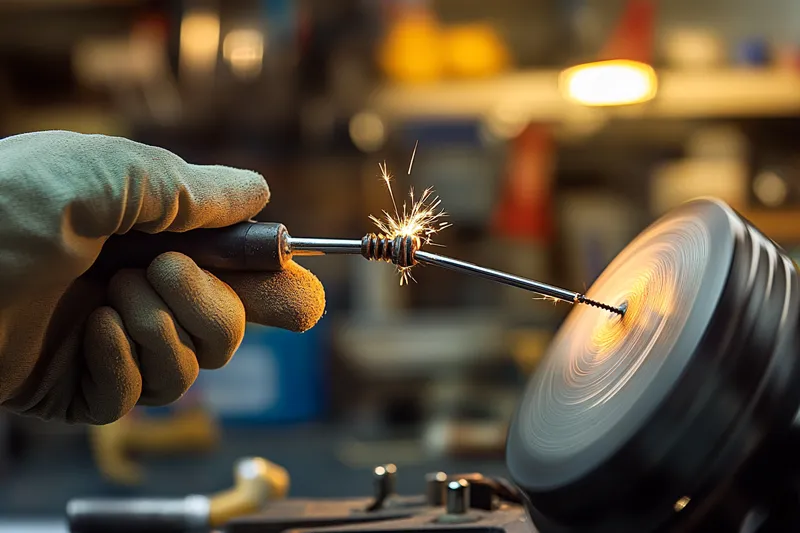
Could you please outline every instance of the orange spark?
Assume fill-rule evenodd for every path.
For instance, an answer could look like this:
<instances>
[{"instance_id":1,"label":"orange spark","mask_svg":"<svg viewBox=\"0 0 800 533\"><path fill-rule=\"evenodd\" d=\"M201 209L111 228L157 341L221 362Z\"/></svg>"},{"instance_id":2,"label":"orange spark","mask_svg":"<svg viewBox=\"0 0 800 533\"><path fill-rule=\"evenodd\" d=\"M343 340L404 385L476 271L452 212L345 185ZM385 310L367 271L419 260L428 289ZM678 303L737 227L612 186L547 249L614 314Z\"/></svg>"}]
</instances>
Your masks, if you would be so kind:
<instances>
[{"instance_id":1,"label":"orange spark","mask_svg":"<svg viewBox=\"0 0 800 533\"><path fill-rule=\"evenodd\" d=\"M448 215L441 207L441 200L435 195L432 188L425 189L417 199L412 186L409 193L410 203L403 202L402 211L398 209L391 183L393 178L385 162L379 165L381 180L386 184L392 203L394 211L393 215L383 209L383 219L370 215L370 220L374 223L378 230L388 238L393 239L399 236L406 237L411 236L418 237L424 245L433 244L432 239L435 234L451 225L443 219ZM401 286L414 278L410 273L410 267L398 267ZM415 146L408 172L411 173L417 146Z\"/></svg>"},{"instance_id":2,"label":"orange spark","mask_svg":"<svg viewBox=\"0 0 800 533\"><path fill-rule=\"evenodd\" d=\"M554 306L555 305L557 304L561 301L559 299L554 297L548 296L538 296L533 298L535 300L552 301Z\"/></svg>"}]
</instances>

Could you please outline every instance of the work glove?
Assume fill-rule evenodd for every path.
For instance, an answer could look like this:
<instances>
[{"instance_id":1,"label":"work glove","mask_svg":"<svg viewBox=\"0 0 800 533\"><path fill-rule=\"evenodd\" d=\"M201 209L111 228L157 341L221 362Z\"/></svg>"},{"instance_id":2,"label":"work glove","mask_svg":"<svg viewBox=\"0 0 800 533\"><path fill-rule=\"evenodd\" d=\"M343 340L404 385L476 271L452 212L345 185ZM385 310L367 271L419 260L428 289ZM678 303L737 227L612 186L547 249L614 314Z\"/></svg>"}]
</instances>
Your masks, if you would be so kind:
<instances>
[{"instance_id":1,"label":"work glove","mask_svg":"<svg viewBox=\"0 0 800 533\"><path fill-rule=\"evenodd\" d=\"M170 152L119 138L54 131L20 135L0 140L0 404L19 413L74 423L107 424L120 418L136 405L162 406L181 398L203 369L218 369L227 363L243 338L246 320L298 332L312 327L324 312L324 290L315 276L292 262L280 273L228 273L215 275L199 268L189 257L170 252L157 257L145 270L121 270L105 281L82 275L94 262L109 236L136 230L151 233L222 227L249 219L263 209L271 196L265 180L257 173L224 167L191 165Z\"/></svg>"}]
</instances>

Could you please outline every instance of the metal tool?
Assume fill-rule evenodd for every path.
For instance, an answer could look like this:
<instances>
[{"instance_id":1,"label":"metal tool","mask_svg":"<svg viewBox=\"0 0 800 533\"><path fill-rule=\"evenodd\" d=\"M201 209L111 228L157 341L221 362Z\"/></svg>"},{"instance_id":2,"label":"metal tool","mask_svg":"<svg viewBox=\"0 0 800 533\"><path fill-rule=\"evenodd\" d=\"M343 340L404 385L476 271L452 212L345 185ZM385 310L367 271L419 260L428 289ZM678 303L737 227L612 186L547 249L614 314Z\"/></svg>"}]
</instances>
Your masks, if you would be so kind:
<instances>
[{"instance_id":1,"label":"metal tool","mask_svg":"<svg viewBox=\"0 0 800 533\"><path fill-rule=\"evenodd\" d=\"M625 307L616 307L589 299L583 294L440 255L422 251L420 238L412 236L388 237L371 233L358 240L306 238L291 237L285 226L279 223L244 222L232 226L216 229L198 229L183 233L165 233L151 234L136 232L111 237L106 243L100 256L87 274L107 276L123 268L144 268L160 254L171 251L178 252L191 257L200 267L211 270L260 271L279 271L295 256L331 255L335 254L360 255L369 260L378 260L390 262L400 267L410 267L419 263L464 273L536 293L543 296L567 302L591 305L624 316Z\"/></svg>"},{"instance_id":2,"label":"metal tool","mask_svg":"<svg viewBox=\"0 0 800 533\"><path fill-rule=\"evenodd\" d=\"M88 427L89 439L96 464L102 475L109 481L116 484L132 486L142 483L146 475L142 465L137 460L144 454L165 454L195 452L208 452L218 444L221 438L221 430L213 415L201 406L180 409L171 416L145 416L141 413L129 414L113 424Z\"/></svg>"},{"instance_id":3,"label":"metal tool","mask_svg":"<svg viewBox=\"0 0 800 533\"><path fill-rule=\"evenodd\" d=\"M462 515L467 513L469 509L469 491L470 487L468 481L462 479L452 481L447 485L446 500L446 509L448 514L457 515Z\"/></svg>"},{"instance_id":4,"label":"metal tool","mask_svg":"<svg viewBox=\"0 0 800 533\"><path fill-rule=\"evenodd\" d=\"M232 488L210 496L196 495L172 499L124 499L104 498L71 500L67 506L67 519L70 533L104 533L110 531L129 533L145 531L155 533L206 533L211 529L219 528L234 518L259 512L268 502L284 499L288 492L290 480L287 470L258 456L238 460L234 468L235 484Z\"/></svg>"},{"instance_id":5,"label":"metal tool","mask_svg":"<svg viewBox=\"0 0 800 533\"><path fill-rule=\"evenodd\" d=\"M396 475L397 469L395 464L387 464L374 468L373 475L374 499L372 503L367 507L367 511L374 511L386 507L387 502L391 500L396 494Z\"/></svg>"},{"instance_id":6,"label":"metal tool","mask_svg":"<svg viewBox=\"0 0 800 533\"><path fill-rule=\"evenodd\" d=\"M417 251L414 255L416 262L439 267L480 277L500 283L530 291L548 297L568 302L585 304L609 311L623 316L626 308L622 306L617 307L598 302L588 298L583 294L575 292L533 280L490 269L448 257L423 251Z\"/></svg>"}]
</instances>

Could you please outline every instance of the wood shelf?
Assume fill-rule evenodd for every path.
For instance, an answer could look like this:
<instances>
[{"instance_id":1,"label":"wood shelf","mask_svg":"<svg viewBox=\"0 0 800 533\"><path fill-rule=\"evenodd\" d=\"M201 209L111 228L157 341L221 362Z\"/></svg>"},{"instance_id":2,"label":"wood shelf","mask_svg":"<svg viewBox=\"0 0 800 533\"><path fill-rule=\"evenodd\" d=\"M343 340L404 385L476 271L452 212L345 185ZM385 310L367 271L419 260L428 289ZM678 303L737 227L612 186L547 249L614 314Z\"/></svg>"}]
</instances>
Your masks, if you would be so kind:
<instances>
[{"instance_id":1,"label":"wood shelf","mask_svg":"<svg viewBox=\"0 0 800 533\"><path fill-rule=\"evenodd\" d=\"M656 99L641 105L612 108L587 108L565 101L558 89L559 70L521 72L486 80L444 82L417 86L386 86L374 92L368 107L389 121L491 117L495 115L521 117L535 121L561 121L601 115L632 118L703 118L800 115L800 72L778 69L741 69L692 72L659 70L659 90Z\"/></svg>"}]
</instances>

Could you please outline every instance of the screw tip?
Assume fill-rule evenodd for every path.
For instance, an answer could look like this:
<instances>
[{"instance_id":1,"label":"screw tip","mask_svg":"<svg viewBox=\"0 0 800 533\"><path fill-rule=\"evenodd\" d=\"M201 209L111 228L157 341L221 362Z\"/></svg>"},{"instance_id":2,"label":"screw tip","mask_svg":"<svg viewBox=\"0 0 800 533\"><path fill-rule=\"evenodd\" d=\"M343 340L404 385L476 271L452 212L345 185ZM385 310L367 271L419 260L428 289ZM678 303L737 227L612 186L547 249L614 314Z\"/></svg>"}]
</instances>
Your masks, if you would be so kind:
<instances>
[{"instance_id":1,"label":"screw tip","mask_svg":"<svg viewBox=\"0 0 800 533\"><path fill-rule=\"evenodd\" d=\"M588 298L584 295L580 295L575 299L579 303L585 304L608 311L619 315L624 317L625 311L625 307L616 307L593 300Z\"/></svg>"}]
</instances>

